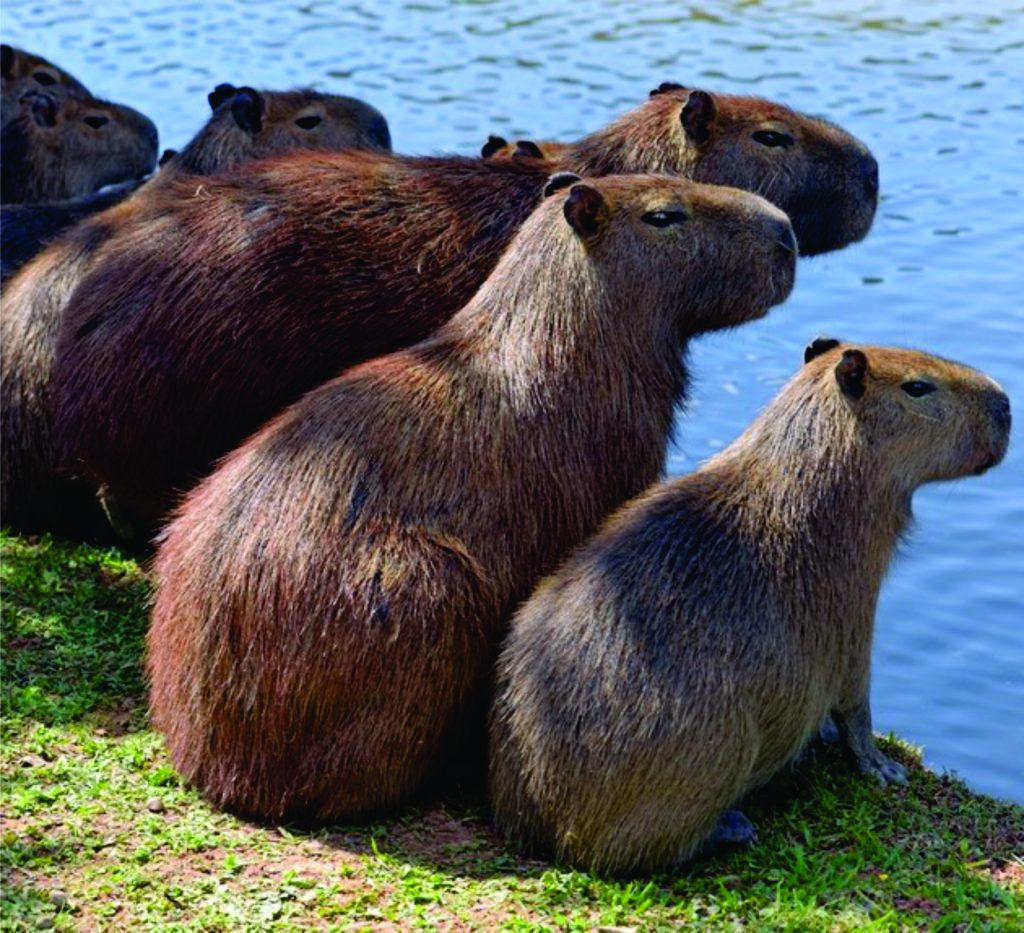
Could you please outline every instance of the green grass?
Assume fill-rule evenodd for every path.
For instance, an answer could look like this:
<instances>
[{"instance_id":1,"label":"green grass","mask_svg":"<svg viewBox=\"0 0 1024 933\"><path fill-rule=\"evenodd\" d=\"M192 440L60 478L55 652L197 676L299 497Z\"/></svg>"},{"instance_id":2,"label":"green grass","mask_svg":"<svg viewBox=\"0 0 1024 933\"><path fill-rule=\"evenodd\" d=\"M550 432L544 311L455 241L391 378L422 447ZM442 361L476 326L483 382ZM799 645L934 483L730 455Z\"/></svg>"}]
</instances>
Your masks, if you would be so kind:
<instances>
[{"instance_id":1,"label":"green grass","mask_svg":"<svg viewBox=\"0 0 1024 933\"><path fill-rule=\"evenodd\" d=\"M683 873L613 882L517 856L489 830L482 802L456 798L427 802L373 825L330 827L314 833L258 827L215 812L178 780L146 718L142 661L149 583L137 564L116 552L4 536L2 540L3 640L1 831L3 883L0 929L168 930L407 929L591 930L604 926L662 929L816 931L1024 931L1024 809L974 794L960 780L924 771L914 751L890 739L886 749L912 768L909 787L883 790L851 773L835 749L821 749L744 806L759 829L760 842L749 850L699 861Z\"/></svg>"}]
</instances>

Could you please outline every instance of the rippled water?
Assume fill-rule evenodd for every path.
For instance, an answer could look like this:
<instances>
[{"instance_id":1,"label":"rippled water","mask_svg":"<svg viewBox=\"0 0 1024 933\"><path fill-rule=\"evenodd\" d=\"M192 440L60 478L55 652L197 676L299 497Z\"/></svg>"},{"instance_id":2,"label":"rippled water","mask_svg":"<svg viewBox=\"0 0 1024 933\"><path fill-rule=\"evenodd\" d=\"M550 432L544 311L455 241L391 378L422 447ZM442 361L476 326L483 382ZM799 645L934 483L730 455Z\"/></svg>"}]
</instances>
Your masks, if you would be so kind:
<instances>
[{"instance_id":1,"label":"rippled water","mask_svg":"<svg viewBox=\"0 0 1024 933\"><path fill-rule=\"evenodd\" d=\"M1003 383L1019 411L1010 454L1002 467L981 478L926 488L915 497L917 529L885 585L878 617L873 695L877 729L895 731L922 745L930 765L957 771L979 789L1024 802L1024 457L1020 426L1024 389L1024 9L1019 2L714 2L527 2L523 0L387 3L304 2L86 3L69 0L4 0L3 41L33 49L66 67L99 94L137 106L158 122L163 146L181 146L207 116L206 93L219 81L277 88L302 84L363 97L387 114L398 152L476 152L488 133L569 139L597 127L644 97L650 87L669 79L725 91L762 94L835 119L865 140L880 158L883 200L874 231L864 244L801 264L797 290L789 303L759 323L701 341L692 356L697 379L689 412L680 417L669 468L686 472L736 435L800 363L802 346L819 332L865 342L913 345L981 367Z\"/></svg>"}]
</instances>

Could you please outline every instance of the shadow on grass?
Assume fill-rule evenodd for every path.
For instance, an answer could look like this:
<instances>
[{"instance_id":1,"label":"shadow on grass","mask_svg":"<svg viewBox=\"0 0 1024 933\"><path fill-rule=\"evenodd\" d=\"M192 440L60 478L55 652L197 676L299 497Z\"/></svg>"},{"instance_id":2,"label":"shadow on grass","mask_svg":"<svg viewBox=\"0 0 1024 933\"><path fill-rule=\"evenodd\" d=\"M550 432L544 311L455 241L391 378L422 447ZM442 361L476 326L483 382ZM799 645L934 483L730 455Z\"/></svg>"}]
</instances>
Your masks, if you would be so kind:
<instances>
[{"instance_id":1,"label":"shadow on grass","mask_svg":"<svg viewBox=\"0 0 1024 933\"><path fill-rule=\"evenodd\" d=\"M2 643L0 708L6 730L15 729L28 720L52 727L95 716L109 718L112 732L138 727L145 698L142 662L149 601L149 585L138 565L115 550L104 551L49 539L22 539L4 534L0 540L0 596L2 600Z\"/></svg>"}]
</instances>

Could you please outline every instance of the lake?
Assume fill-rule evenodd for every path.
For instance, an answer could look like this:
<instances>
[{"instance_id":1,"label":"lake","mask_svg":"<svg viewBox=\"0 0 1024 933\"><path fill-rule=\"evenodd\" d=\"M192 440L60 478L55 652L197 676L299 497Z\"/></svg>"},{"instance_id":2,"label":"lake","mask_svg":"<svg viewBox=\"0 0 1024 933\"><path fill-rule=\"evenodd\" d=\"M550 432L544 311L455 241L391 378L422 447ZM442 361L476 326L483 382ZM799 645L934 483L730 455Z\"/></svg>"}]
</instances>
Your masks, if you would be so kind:
<instances>
[{"instance_id":1,"label":"lake","mask_svg":"<svg viewBox=\"0 0 1024 933\"><path fill-rule=\"evenodd\" d=\"M98 94L140 108L158 123L162 146L182 146L209 114L205 94L221 81L278 89L301 85L365 98L389 117L396 152L475 154L489 133L572 140L633 106L665 79L718 91L763 95L832 118L872 147L881 165L881 203L874 230L863 244L801 263L795 295L761 322L699 341L692 350L693 400L679 417L669 472L687 472L736 436L800 364L807 340L822 333L853 341L914 346L965 362L1000 380L1018 409L1009 455L1002 466L983 477L926 487L915 498L916 527L884 587L877 619L873 695L876 730L895 732L924 747L928 765L957 772L979 790L1024 802L1024 457L1021 434L1024 377L1024 9L1019 2L798 2L594 2L579 4L509 0L390 3L304 2L94 3L5 0L2 11L3 41L38 52L75 74Z\"/></svg>"}]
</instances>

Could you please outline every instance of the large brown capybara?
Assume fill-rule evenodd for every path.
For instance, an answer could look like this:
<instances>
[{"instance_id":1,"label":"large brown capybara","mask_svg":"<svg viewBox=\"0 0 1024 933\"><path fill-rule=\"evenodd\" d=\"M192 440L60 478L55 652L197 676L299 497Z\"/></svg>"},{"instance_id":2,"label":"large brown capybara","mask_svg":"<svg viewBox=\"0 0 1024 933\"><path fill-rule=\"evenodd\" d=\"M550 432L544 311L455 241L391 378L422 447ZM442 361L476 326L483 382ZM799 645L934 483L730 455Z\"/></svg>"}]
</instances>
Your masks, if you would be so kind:
<instances>
[{"instance_id":1,"label":"large brown capybara","mask_svg":"<svg viewBox=\"0 0 1024 933\"><path fill-rule=\"evenodd\" d=\"M1010 423L1009 400L997 384L977 371L919 352L818 340L808 348L808 363L736 442L693 474L655 487L621 509L518 610L498 662L498 691L491 718L491 789L495 821L509 839L577 866L609 873L651 872L688 858L715 836L752 841L754 828L732 806L797 755L831 713L856 764L883 784L906 781L904 769L877 750L871 734L869 671L875 609L882 579L909 520L912 493L923 484L979 473L999 462L1007 447Z\"/></svg>"},{"instance_id":2,"label":"large brown capybara","mask_svg":"<svg viewBox=\"0 0 1024 933\"><path fill-rule=\"evenodd\" d=\"M55 375L58 449L66 469L91 481L143 529L165 516L178 491L186 489L218 458L287 404L344 368L424 338L470 299L539 198L550 167L611 174L659 170L719 184L767 190L789 214L802 246L813 252L858 240L869 229L877 195L877 167L866 147L836 127L764 101L674 89L657 95L604 130L573 144L558 163L532 159L397 158L349 153L329 156L297 154L206 181L200 195L181 187L113 241L69 304Z\"/></svg>"},{"instance_id":3,"label":"large brown capybara","mask_svg":"<svg viewBox=\"0 0 1024 933\"><path fill-rule=\"evenodd\" d=\"M183 174L202 175L225 170L238 164L301 148L325 151L353 148L390 152L390 134L386 119L374 107L354 98L319 93L311 90L275 92L221 84L207 96L214 114L205 126L182 151L167 150L160 158L161 173L150 182L163 185ZM6 280L61 232L90 215L101 212L127 198L139 186L139 182L127 182L112 189L64 201L7 205L0 208L0 235L2 239L2 282Z\"/></svg>"},{"instance_id":4,"label":"large brown capybara","mask_svg":"<svg viewBox=\"0 0 1024 933\"><path fill-rule=\"evenodd\" d=\"M19 99L19 111L0 131L0 199L4 203L62 200L88 194L103 186L144 177L157 165L158 135L153 122L133 108L92 98L57 96L43 91L28 91Z\"/></svg>"},{"instance_id":5,"label":"large brown capybara","mask_svg":"<svg viewBox=\"0 0 1024 933\"><path fill-rule=\"evenodd\" d=\"M682 352L690 336L759 317L789 293L795 272L795 245L786 215L756 195L662 176L619 176L576 182L562 174L551 183L572 185L549 196L529 219L474 298L430 339L362 365L310 392L237 449L187 497L155 557L157 585L149 648L153 721L165 732L174 765L217 806L266 820L326 820L356 816L400 804L419 787L477 710L507 617L540 576L597 526L603 515L654 479L661 471L675 404L686 386Z\"/></svg>"},{"instance_id":6,"label":"large brown capybara","mask_svg":"<svg viewBox=\"0 0 1024 933\"><path fill-rule=\"evenodd\" d=\"M57 94L67 94L83 97L92 97L91 92L79 81L44 58L5 43L0 46L0 109L0 126L4 125L18 113L18 103L25 92L36 90Z\"/></svg>"},{"instance_id":7,"label":"large brown capybara","mask_svg":"<svg viewBox=\"0 0 1024 933\"><path fill-rule=\"evenodd\" d=\"M385 152L391 144L387 122L377 110L357 100L307 90L276 92L222 84L207 96L213 113L200 131L184 148L165 161L159 173L125 201L87 219L61 237L10 281L4 292L4 312L0 327L0 346L4 361L0 399L0 520L22 531L54 530L78 534L92 526L92 510L78 491L57 480L51 440L50 381L59 330L68 299L109 240L118 240L121 231L132 230L129 240L143 232L136 220L147 218L146 236L161 237L162 189L180 183L171 197L200 197L195 174L214 171L299 148L326 150L358 146ZM8 234L15 236L24 226L9 227L4 215L4 248L6 264ZM13 253L32 251L32 243Z\"/></svg>"}]
</instances>

